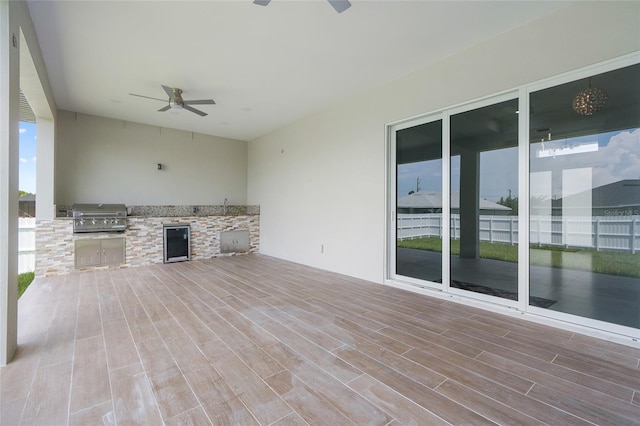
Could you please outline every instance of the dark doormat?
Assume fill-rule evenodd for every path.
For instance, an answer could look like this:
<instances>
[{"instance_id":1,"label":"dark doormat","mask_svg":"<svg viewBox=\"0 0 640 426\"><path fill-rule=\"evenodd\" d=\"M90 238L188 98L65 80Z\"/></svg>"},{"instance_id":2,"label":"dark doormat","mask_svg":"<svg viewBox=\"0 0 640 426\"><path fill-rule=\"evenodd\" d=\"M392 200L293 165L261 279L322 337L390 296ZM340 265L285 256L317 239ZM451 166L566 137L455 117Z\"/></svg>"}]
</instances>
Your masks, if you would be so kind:
<instances>
[{"instance_id":1,"label":"dark doormat","mask_svg":"<svg viewBox=\"0 0 640 426\"><path fill-rule=\"evenodd\" d=\"M451 283L451 287L457 288L493 296L514 300L518 300L518 293L509 291L498 289L476 284L468 283L452 280ZM542 308L548 308L557 301L539 297L530 296L529 301L530 305Z\"/></svg>"}]
</instances>

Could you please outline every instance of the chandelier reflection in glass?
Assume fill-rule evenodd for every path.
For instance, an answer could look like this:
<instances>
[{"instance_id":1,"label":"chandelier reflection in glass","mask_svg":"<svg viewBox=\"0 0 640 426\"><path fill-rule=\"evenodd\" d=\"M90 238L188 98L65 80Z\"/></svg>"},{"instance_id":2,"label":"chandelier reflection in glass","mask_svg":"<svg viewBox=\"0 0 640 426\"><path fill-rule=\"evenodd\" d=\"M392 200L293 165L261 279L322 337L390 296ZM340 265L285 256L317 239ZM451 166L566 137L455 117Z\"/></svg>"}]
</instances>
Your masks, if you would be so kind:
<instances>
[{"instance_id":1,"label":"chandelier reflection in glass","mask_svg":"<svg viewBox=\"0 0 640 426\"><path fill-rule=\"evenodd\" d=\"M589 88L582 91L577 94L574 99L572 105L573 108L578 114L588 116L592 115L602 109L608 99L608 95L605 90L598 88L591 88L591 76L589 79Z\"/></svg>"}]
</instances>

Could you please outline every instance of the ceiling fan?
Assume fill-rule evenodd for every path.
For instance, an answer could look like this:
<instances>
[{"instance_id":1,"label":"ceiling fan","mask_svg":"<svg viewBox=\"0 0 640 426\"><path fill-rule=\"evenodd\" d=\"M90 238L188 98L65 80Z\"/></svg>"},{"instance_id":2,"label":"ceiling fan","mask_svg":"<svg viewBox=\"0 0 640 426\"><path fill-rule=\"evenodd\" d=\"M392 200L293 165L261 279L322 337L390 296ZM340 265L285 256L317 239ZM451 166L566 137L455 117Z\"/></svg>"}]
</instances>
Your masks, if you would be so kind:
<instances>
[{"instance_id":1,"label":"ceiling fan","mask_svg":"<svg viewBox=\"0 0 640 426\"><path fill-rule=\"evenodd\" d=\"M350 7L351 5L350 1L346 0L327 0L336 11L336 12L341 13ZM254 0L253 3L258 5L265 6L269 4L271 0Z\"/></svg>"},{"instance_id":2,"label":"ceiling fan","mask_svg":"<svg viewBox=\"0 0 640 426\"><path fill-rule=\"evenodd\" d=\"M163 112L173 108L176 109L185 109L201 116L206 116L208 114L190 106L191 105L210 105L215 103L214 99L196 100L184 100L182 97L183 90L179 88L172 88L161 84L162 87L169 97L168 100L168 105L158 110L159 112ZM150 99L166 102L166 100L132 93L129 95Z\"/></svg>"}]
</instances>

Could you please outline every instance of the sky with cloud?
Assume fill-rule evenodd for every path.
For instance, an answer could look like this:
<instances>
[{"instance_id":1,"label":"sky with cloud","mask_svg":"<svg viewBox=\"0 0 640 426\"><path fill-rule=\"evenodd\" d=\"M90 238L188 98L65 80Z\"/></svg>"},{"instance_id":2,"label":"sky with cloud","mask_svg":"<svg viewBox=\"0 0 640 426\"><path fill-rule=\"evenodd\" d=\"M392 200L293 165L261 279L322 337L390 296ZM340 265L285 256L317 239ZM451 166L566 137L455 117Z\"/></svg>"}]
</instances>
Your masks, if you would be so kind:
<instances>
[{"instance_id":1,"label":"sky with cloud","mask_svg":"<svg viewBox=\"0 0 640 426\"><path fill-rule=\"evenodd\" d=\"M541 148L541 143L531 144L531 158L532 170L539 171L543 173L562 173L562 179L557 179L552 182L544 184L534 192L541 196L549 198L560 198L627 179L640 179L640 129L630 129L626 130L610 132L548 142L545 142L545 150L555 150L561 154L546 158L536 158L536 154ZM581 148L589 145L598 147L587 152L582 152Z\"/></svg>"},{"instance_id":2,"label":"sky with cloud","mask_svg":"<svg viewBox=\"0 0 640 426\"><path fill-rule=\"evenodd\" d=\"M566 196L585 190L585 184L591 189L626 179L640 179L640 129L625 130L552 141L544 143L544 150L556 150L561 154L544 158L538 158L536 153L543 149L541 143L531 143L531 171L536 173L536 179L532 180L532 194L549 198ZM512 197L518 197L518 158L516 147L480 153L480 197L494 202L509 195L509 189ZM442 181L442 160L432 160L399 165L397 172L397 196L401 197L412 191L416 191L418 178L421 191L441 191ZM451 191L459 190L460 186L459 174L460 170L459 157L452 157L451 162ZM542 173L550 173L553 169L561 173L564 169L565 182L555 181L556 187L551 188L551 179L542 179ZM587 152L583 148L597 143L597 148ZM570 182L573 169L575 178L582 182ZM584 182L584 171L588 171L589 179Z\"/></svg>"},{"instance_id":3,"label":"sky with cloud","mask_svg":"<svg viewBox=\"0 0 640 426\"><path fill-rule=\"evenodd\" d=\"M36 125L31 123L20 122L19 133L19 155L20 159L19 170L19 189L31 193L36 193Z\"/></svg>"},{"instance_id":4,"label":"sky with cloud","mask_svg":"<svg viewBox=\"0 0 640 426\"><path fill-rule=\"evenodd\" d=\"M511 197L517 197L518 191L517 175L518 169L518 163L517 148L507 148L499 150L490 151L481 153L480 166L480 197L494 202L506 197L511 193ZM442 182L442 160L430 160L426 161L404 164L398 167L398 197L406 196L410 191L416 191L418 184L421 191L428 191L441 192ZM460 191L460 156L453 156L451 160L451 178L450 185L452 191Z\"/></svg>"}]
</instances>

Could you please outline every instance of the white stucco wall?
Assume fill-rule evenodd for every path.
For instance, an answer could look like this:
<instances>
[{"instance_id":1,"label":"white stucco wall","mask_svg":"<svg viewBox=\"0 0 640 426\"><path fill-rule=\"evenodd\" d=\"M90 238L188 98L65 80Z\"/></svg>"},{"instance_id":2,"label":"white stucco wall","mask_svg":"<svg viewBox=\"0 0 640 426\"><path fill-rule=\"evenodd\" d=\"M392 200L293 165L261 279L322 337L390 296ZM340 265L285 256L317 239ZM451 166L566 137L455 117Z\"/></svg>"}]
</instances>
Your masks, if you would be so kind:
<instances>
[{"instance_id":1,"label":"white stucco wall","mask_svg":"<svg viewBox=\"0 0 640 426\"><path fill-rule=\"evenodd\" d=\"M386 187L385 124L493 94L555 75L640 50L640 3L583 2L496 38L385 86L353 97L320 113L308 117L249 143L248 203L261 205L261 253L378 282L384 280ZM389 60L393 60L393 52L389 52Z\"/></svg>"},{"instance_id":2,"label":"white stucco wall","mask_svg":"<svg viewBox=\"0 0 640 426\"><path fill-rule=\"evenodd\" d=\"M246 205L247 175L247 142L117 120L65 111L59 111L57 119L56 158L56 205L70 205L74 203L124 203L128 205L221 205L226 197L231 205ZM162 163L162 170L157 170L156 163Z\"/></svg>"}]
</instances>

